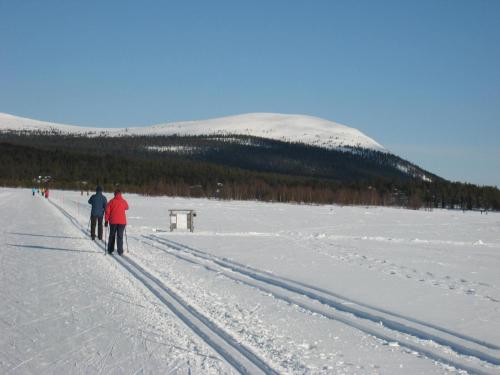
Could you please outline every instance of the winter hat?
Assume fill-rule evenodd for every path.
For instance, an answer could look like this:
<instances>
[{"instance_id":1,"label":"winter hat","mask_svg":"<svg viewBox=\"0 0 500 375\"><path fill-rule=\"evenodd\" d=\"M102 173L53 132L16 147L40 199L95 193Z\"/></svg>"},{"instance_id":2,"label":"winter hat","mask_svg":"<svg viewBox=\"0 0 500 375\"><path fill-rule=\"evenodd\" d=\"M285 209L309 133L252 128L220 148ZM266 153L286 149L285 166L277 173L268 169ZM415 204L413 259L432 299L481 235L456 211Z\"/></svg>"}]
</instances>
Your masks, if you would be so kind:
<instances>
[{"instance_id":1,"label":"winter hat","mask_svg":"<svg viewBox=\"0 0 500 375\"><path fill-rule=\"evenodd\" d=\"M98 185L96 188L96 192L102 192L102 190L103 190L101 186Z\"/></svg>"}]
</instances>

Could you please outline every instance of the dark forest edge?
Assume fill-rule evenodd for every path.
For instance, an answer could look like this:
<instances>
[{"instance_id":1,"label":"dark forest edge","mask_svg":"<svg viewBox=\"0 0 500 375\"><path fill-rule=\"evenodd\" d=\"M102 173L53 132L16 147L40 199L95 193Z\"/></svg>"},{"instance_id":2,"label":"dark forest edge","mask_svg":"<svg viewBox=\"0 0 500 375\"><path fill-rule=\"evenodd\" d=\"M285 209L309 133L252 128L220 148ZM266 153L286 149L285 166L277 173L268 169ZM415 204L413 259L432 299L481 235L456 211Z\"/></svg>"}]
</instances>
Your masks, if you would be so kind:
<instances>
[{"instance_id":1,"label":"dark forest edge","mask_svg":"<svg viewBox=\"0 0 500 375\"><path fill-rule=\"evenodd\" d=\"M100 184L109 192L119 185L124 191L147 195L164 195L173 196L320 204L395 206L411 208L445 208L475 210L500 210L500 191L495 187L483 187L471 184L447 181L391 154L361 150L335 151L308 146L241 136L91 138L79 136L65 136L58 134L30 135L0 134L0 185L14 187L33 187L33 177L50 176L49 188L79 190L84 180L90 186ZM156 152L150 148L164 148L165 152ZM401 168L412 173L403 173ZM422 176L430 176L430 181Z\"/></svg>"}]
</instances>

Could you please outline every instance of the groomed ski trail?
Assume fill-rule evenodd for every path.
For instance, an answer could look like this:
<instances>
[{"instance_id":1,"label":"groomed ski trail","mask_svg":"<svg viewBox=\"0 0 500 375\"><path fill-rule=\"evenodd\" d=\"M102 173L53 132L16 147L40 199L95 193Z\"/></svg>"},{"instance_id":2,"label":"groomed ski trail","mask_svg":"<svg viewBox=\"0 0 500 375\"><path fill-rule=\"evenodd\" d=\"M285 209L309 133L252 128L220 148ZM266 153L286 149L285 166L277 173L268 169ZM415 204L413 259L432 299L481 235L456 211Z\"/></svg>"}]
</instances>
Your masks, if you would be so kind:
<instances>
[{"instance_id":1,"label":"groomed ski trail","mask_svg":"<svg viewBox=\"0 0 500 375\"><path fill-rule=\"evenodd\" d=\"M110 257L123 267L128 273L136 279L157 298L160 302L174 313L188 327L218 353L236 370L242 374L269 374L276 375L279 373L257 355L240 343L228 333L221 328L190 305L153 275L135 262L128 255L123 257L117 256ZM87 229L82 226L75 217L70 214L63 208L54 202L48 201L83 234L88 235ZM103 243L95 242L94 245L102 250L105 250Z\"/></svg>"},{"instance_id":2,"label":"groomed ski trail","mask_svg":"<svg viewBox=\"0 0 500 375\"><path fill-rule=\"evenodd\" d=\"M327 318L341 322L352 328L390 343L396 343L403 347L419 353L432 360L473 374L498 374L498 367L492 368L488 364L495 365L499 362L497 345L432 324L368 305L314 286L274 275L227 259L214 256L204 251L153 235L138 237L131 236L131 240L140 242L153 241L149 245L181 260L202 266L207 270L223 274L228 278L250 287L258 289L286 302ZM76 227L86 233L76 218L67 212L63 212ZM479 361L487 362L485 368ZM151 276L155 278L150 271L146 271ZM303 297L310 300L305 303Z\"/></svg>"},{"instance_id":3,"label":"groomed ski trail","mask_svg":"<svg viewBox=\"0 0 500 375\"><path fill-rule=\"evenodd\" d=\"M330 306L334 307L342 311L349 312L356 316L377 322L383 322L385 326L391 326L390 320L395 318L404 321L407 326L415 325L415 327L408 327L407 329L414 334L421 329L419 326L431 329L473 344L477 344L477 346L496 351L500 351L500 346L486 341L482 340L427 322L417 319L412 318L367 304L318 287L288 278L281 277L268 272L245 265L226 258L217 257L205 251L188 246L181 243L154 235L142 235L142 237L163 245L167 247L181 252L185 252L196 257L209 261L222 267L260 281L268 283L296 293L304 295ZM443 345L450 346L454 345L443 341ZM498 362L499 358L494 361L494 363ZM365 309L370 313L364 313Z\"/></svg>"},{"instance_id":4,"label":"groomed ski trail","mask_svg":"<svg viewBox=\"0 0 500 375\"><path fill-rule=\"evenodd\" d=\"M238 372L164 307L111 259L104 259L87 236L82 235L42 197L32 197L26 189L1 188L0 193L0 296L0 374L33 374L180 373L233 374Z\"/></svg>"},{"instance_id":5,"label":"groomed ski trail","mask_svg":"<svg viewBox=\"0 0 500 375\"><path fill-rule=\"evenodd\" d=\"M321 292L303 284L287 279L283 279L262 271L247 267L238 263L216 257L200 250L151 235L142 238L161 244L163 248L157 246L147 241L142 242L187 262L194 263L214 272L223 274L230 279L271 294L276 298L298 306L306 310L343 323L351 327L388 342L395 342L399 345L420 353L433 360L475 374L488 374L497 373L471 363L460 357L469 356L496 366L500 364L499 353L496 345L441 328L431 324L405 318L400 315L354 303L350 300L337 297L333 298L328 292ZM433 350L425 345L421 340L440 344L442 351ZM452 348L455 354L447 353L446 348ZM183 251L187 256L178 253ZM301 297L306 297L311 300L305 300ZM315 304L311 299L321 304Z\"/></svg>"}]
</instances>

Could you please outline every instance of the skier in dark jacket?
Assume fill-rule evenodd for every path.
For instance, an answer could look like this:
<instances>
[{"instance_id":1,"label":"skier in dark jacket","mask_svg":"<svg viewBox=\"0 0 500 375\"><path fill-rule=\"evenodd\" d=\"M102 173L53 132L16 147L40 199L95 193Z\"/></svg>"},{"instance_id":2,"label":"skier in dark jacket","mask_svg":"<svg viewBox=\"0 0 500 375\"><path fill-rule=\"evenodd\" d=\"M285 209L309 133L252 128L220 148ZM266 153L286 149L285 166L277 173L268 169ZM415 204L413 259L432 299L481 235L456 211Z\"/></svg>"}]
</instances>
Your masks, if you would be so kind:
<instances>
[{"instance_id":1,"label":"skier in dark jacket","mask_svg":"<svg viewBox=\"0 0 500 375\"><path fill-rule=\"evenodd\" d=\"M96 188L96 193L92 195L88 201L88 203L92 205L91 214L91 234L92 240L95 240L95 232L96 222L98 225L98 237L101 241L103 238L103 218L105 210L107 203L107 199L102 193L102 189L99 185Z\"/></svg>"}]
</instances>

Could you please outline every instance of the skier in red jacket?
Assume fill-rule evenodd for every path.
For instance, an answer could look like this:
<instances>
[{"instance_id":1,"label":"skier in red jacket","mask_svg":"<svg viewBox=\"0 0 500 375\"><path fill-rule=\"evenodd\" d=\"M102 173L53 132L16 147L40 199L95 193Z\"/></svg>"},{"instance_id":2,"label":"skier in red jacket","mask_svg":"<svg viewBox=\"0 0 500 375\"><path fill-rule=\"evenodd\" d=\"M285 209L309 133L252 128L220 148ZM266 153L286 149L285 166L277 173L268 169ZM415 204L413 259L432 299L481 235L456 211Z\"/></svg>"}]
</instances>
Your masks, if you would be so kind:
<instances>
[{"instance_id":1,"label":"skier in red jacket","mask_svg":"<svg viewBox=\"0 0 500 375\"><path fill-rule=\"evenodd\" d=\"M129 208L127 201L123 199L120 191L118 188L114 193L114 198L110 200L105 209L105 226L110 225L110 230L108 246L107 250L109 254L112 254L114 250L115 236L117 239L117 250L119 255L123 255L123 235L127 221L126 220L125 210Z\"/></svg>"}]
</instances>

